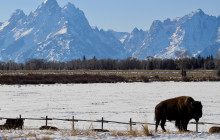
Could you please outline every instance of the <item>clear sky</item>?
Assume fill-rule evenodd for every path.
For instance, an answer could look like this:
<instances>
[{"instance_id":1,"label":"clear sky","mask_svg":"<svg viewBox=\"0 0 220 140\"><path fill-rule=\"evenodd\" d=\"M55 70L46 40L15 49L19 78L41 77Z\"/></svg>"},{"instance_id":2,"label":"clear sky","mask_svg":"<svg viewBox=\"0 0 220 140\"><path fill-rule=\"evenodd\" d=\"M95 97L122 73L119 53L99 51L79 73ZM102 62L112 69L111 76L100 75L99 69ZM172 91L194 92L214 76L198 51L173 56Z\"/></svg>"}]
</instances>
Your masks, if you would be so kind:
<instances>
[{"instance_id":1,"label":"clear sky","mask_svg":"<svg viewBox=\"0 0 220 140\"><path fill-rule=\"evenodd\" d=\"M220 16L220 0L57 0L61 8L69 2L73 3L77 7L82 10L83 10L91 26L96 26L105 30L112 29L118 31L123 31L130 32L136 27L140 29L147 30L149 29L151 25L154 20L164 20L168 18L172 19L176 17L181 17L198 9L201 9L207 14L215 16ZM0 22L3 22L10 18L11 14L17 9L21 9L28 15L31 11L35 11L36 9L44 0L0 0Z\"/></svg>"}]
</instances>

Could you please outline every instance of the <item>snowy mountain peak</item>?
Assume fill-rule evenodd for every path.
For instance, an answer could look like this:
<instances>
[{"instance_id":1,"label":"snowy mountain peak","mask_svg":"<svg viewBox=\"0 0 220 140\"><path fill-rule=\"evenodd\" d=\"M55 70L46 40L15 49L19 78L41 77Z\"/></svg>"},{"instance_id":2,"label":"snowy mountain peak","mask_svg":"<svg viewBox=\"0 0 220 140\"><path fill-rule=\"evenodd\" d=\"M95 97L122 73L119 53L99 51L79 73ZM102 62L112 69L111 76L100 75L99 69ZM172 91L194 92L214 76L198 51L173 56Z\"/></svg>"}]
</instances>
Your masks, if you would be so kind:
<instances>
[{"instance_id":1,"label":"snowy mountain peak","mask_svg":"<svg viewBox=\"0 0 220 140\"><path fill-rule=\"evenodd\" d=\"M151 28L154 28L161 27L163 23L159 20L154 20L151 26Z\"/></svg>"},{"instance_id":2,"label":"snowy mountain peak","mask_svg":"<svg viewBox=\"0 0 220 140\"><path fill-rule=\"evenodd\" d=\"M143 31L142 29L139 30L136 26L131 33L131 35L137 35L137 34L144 33L143 35L147 32ZM144 33L145 32L145 33Z\"/></svg>"},{"instance_id":3,"label":"snowy mountain peak","mask_svg":"<svg viewBox=\"0 0 220 140\"><path fill-rule=\"evenodd\" d=\"M38 8L36 11L38 11L42 9L47 9L47 11L51 11L55 10L60 9L60 7L57 2L56 0L45 0Z\"/></svg>"},{"instance_id":4,"label":"snowy mountain peak","mask_svg":"<svg viewBox=\"0 0 220 140\"><path fill-rule=\"evenodd\" d=\"M27 16L25 14L22 10L18 9L11 15L10 21L11 20L18 20L23 18Z\"/></svg>"},{"instance_id":5,"label":"snowy mountain peak","mask_svg":"<svg viewBox=\"0 0 220 140\"><path fill-rule=\"evenodd\" d=\"M205 14L202 9L198 9L198 11L197 9L195 13L199 14L203 14L201 15Z\"/></svg>"},{"instance_id":6,"label":"snowy mountain peak","mask_svg":"<svg viewBox=\"0 0 220 140\"><path fill-rule=\"evenodd\" d=\"M63 7L63 10L67 12L69 14L72 12L81 11L77 8L76 8L74 4L70 3L69 3Z\"/></svg>"},{"instance_id":7,"label":"snowy mountain peak","mask_svg":"<svg viewBox=\"0 0 220 140\"><path fill-rule=\"evenodd\" d=\"M200 9L199 9L197 10L196 11L189 14L188 17L190 18L196 16L202 16L206 14Z\"/></svg>"},{"instance_id":8,"label":"snowy mountain peak","mask_svg":"<svg viewBox=\"0 0 220 140\"><path fill-rule=\"evenodd\" d=\"M43 4L48 5L58 5L57 1L55 0L45 0Z\"/></svg>"},{"instance_id":9,"label":"snowy mountain peak","mask_svg":"<svg viewBox=\"0 0 220 140\"><path fill-rule=\"evenodd\" d=\"M69 2L68 3L65 7L67 7L69 10L69 8L72 9L76 9L75 5Z\"/></svg>"},{"instance_id":10,"label":"snowy mountain peak","mask_svg":"<svg viewBox=\"0 0 220 140\"><path fill-rule=\"evenodd\" d=\"M135 27L132 32L132 33L136 33L140 31L139 30L137 27Z\"/></svg>"}]
</instances>

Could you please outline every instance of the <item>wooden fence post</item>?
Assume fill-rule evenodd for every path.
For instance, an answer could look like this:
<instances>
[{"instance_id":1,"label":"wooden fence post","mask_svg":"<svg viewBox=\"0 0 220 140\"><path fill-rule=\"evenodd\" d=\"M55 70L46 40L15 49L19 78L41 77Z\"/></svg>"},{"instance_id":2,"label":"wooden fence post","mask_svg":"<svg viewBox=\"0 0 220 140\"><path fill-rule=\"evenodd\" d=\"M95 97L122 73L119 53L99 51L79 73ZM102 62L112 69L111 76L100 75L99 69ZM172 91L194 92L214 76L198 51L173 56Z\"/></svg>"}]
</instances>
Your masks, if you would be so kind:
<instances>
[{"instance_id":1,"label":"wooden fence post","mask_svg":"<svg viewBox=\"0 0 220 140\"><path fill-rule=\"evenodd\" d=\"M74 131L75 130L74 125L74 116L72 116L72 130Z\"/></svg>"},{"instance_id":2,"label":"wooden fence post","mask_svg":"<svg viewBox=\"0 0 220 140\"><path fill-rule=\"evenodd\" d=\"M19 129L23 129L23 125L19 127ZM21 120L21 113L19 117Z\"/></svg>"},{"instance_id":3,"label":"wooden fence post","mask_svg":"<svg viewBox=\"0 0 220 140\"><path fill-rule=\"evenodd\" d=\"M132 118L130 118L130 131L132 131Z\"/></svg>"},{"instance_id":4,"label":"wooden fence post","mask_svg":"<svg viewBox=\"0 0 220 140\"><path fill-rule=\"evenodd\" d=\"M48 121L47 123L48 119L48 116L46 116L46 127L47 125Z\"/></svg>"},{"instance_id":5,"label":"wooden fence post","mask_svg":"<svg viewBox=\"0 0 220 140\"><path fill-rule=\"evenodd\" d=\"M196 131L198 134L198 121L196 121Z\"/></svg>"},{"instance_id":6,"label":"wooden fence post","mask_svg":"<svg viewBox=\"0 0 220 140\"><path fill-rule=\"evenodd\" d=\"M102 116L102 125L101 129L103 130L104 124L104 118Z\"/></svg>"}]
</instances>

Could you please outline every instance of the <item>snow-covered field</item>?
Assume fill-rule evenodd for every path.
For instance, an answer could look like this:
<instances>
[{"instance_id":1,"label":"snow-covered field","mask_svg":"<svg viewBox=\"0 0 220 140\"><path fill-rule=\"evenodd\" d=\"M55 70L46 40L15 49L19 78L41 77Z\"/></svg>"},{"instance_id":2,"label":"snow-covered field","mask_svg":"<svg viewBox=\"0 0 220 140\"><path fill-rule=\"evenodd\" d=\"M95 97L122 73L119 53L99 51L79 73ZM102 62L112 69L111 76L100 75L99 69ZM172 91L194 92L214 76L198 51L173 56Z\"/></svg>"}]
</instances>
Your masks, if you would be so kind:
<instances>
[{"instance_id":1,"label":"snow-covered field","mask_svg":"<svg viewBox=\"0 0 220 140\"><path fill-rule=\"evenodd\" d=\"M151 83L127 83L105 84L72 84L64 85L60 84L50 85L0 85L0 93L1 97L0 108L0 117L19 117L20 113L25 118L39 118L47 116L50 118L71 119L73 115L75 119L100 120L103 116L105 120L127 122L132 118L133 121L138 122L145 122L154 123L154 108L160 101L177 96L191 96L196 100L202 101L203 107L203 117L199 120L202 122L220 123L220 82L214 82L153 82ZM193 134L159 134L153 137L158 139L220 139L220 135L216 134L211 135L206 133L211 126L212 125L199 125L199 131L202 132L197 135ZM43 125L45 125L45 121L24 120L24 125L27 130L23 130L22 133L30 133L30 128L38 128ZM101 123L79 122L75 122L75 128L80 129L88 129L91 127L101 129ZM116 131L129 130L129 125L115 124L109 123L104 125L104 129L112 130ZM48 121L48 125L56 126L60 129L71 129L72 122L56 121ZM81 136L63 137L58 131L50 137L59 139L62 137L65 139L91 139L95 137ZM130 138L132 137L115 137L111 136L107 133L102 134L98 134L100 139L123 139ZM22 132L18 130L14 131L0 131L1 136L12 136ZM177 132L177 129L175 128L173 123L167 122L166 128L173 133ZM190 124L188 127L189 130L195 131L195 125ZM132 127L137 130L141 129L141 125L137 125ZM142 137L140 138L132 138L134 139L151 139L152 137ZM154 126L149 126L149 130L154 130ZM1 120L0 124L4 124L5 120ZM41 131L34 131L40 135Z\"/></svg>"}]
</instances>

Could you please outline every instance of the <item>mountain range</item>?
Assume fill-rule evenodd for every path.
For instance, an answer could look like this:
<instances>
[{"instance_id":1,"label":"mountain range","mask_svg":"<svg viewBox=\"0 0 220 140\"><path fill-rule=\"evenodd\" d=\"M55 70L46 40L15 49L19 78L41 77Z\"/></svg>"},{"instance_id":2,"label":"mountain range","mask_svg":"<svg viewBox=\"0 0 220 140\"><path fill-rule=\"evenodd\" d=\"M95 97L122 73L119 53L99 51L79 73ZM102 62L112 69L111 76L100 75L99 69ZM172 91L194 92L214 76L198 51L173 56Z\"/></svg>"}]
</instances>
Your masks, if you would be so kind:
<instances>
[{"instance_id":1,"label":"mountain range","mask_svg":"<svg viewBox=\"0 0 220 140\"><path fill-rule=\"evenodd\" d=\"M152 56L158 58L174 58L178 57L179 52L187 52L185 56L194 57L200 55L202 56L215 55L216 50L220 50L220 17L211 16L207 15L200 9L187 15L183 17L174 19L172 20L168 19L162 22L156 19L152 24L147 34L142 41L141 39L140 44L134 52L132 52L132 56L137 58L142 59L146 58L146 56ZM139 34L135 35L138 36Z\"/></svg>"},{"instance_id":2,"label":"mountain range","mask_svg":"<svg viewBox=\"0 0 220 140\"><path fill-rule=\"evenodd\" d=\"M45 59L51 61L67 61L75 59L80 59L84 56L89 59L95 57L99 59L107 58L118 59L123 59L129 57L134 57L140 59L144 59L150 56L158 58L174 58L178 57L179 52L187 52L187 56L194 57L200 55L204 56L215 55L216 50L220 50L220 17L211 16L207 15L200 9L185 16L180 18L170 19L163 21L155 20L152 24L149 30L140 30L136 28L130 33L124 32L117 32L112 30L106 31L90 25L83 12L70 3L61 8L58 4L56 0L45 0L35 11L27 15L21 10L17 10L11 15L10 19L2 23L0 21L0 61L7 61L11 60L17 62L24 62L30 59Z\"/></svg>"}]
</instances>

